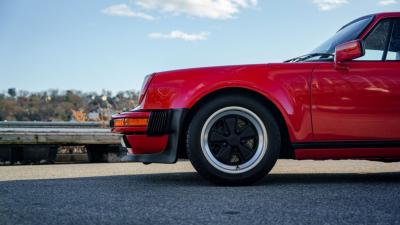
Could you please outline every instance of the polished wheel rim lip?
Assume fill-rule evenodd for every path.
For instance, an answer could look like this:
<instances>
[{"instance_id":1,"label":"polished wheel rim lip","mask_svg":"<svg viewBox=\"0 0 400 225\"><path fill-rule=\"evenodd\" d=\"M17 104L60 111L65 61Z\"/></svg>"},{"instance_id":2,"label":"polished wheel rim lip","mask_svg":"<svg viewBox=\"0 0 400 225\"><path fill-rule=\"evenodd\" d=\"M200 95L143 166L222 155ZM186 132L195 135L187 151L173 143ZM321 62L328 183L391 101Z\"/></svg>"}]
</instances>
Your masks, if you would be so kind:
<instances>
[{"instance_id":1,"label":"polished wheel rim lip","mask_svg":"<svg viewBox=\"0 0 400 225\"><path fill-rule=\"evenodd\" d=\"M248 171L256 167L263 158L266 153L268 144L268 139L267 130L264 124L260 118L256 114L249 110L241 107L231 106L219 110L215 112L208 118L204 124L200 135L202 152L209 163L215 168L221 171L226 173L233 174L243 173ZM210 131L214 124L220 119L224 117L231 115L236 115L241 116L249 120L256 129L258 137L258 144L254 154L249 160L242 164L238 165L228 165L221 162L214 156L209 145L209 140L208 140Z\"/></svg>"}]
</instances>

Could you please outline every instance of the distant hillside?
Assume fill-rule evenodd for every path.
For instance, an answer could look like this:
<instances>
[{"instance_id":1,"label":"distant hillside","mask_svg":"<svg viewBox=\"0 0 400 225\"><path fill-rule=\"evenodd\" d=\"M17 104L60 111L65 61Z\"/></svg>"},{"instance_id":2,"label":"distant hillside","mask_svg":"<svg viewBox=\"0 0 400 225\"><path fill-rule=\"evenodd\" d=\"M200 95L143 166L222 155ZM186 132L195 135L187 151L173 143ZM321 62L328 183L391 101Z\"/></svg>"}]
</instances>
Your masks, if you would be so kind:
<instances>
[{"instance_id":1,"label":"distant hillside","mask_svg":"<svg viewBox=\"0 0 400 225\"><path fill-rule=\"evenodd\" d=\"M63 91L53 90L38 92L17 91L14 89L9 89L7 93L0 93L0 121L8 120L9 121L105 121L109 120L112 114L128 110L134 108L137 103L139 93L135 91L121 91L114 95L109 91L104 91L100 94L93 92L88 93L74 90Z\"/></svg>"}]
</instances>

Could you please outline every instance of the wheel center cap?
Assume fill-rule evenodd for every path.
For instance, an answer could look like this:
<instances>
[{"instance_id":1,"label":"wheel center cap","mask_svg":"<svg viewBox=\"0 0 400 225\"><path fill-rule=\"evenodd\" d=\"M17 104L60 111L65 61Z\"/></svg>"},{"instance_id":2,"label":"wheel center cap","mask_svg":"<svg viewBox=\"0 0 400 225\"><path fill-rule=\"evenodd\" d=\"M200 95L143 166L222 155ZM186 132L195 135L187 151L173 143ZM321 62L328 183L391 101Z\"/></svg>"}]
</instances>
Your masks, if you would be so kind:
<instances>
[{"instance_id":1,"label":"wheel center cap","mask_svg":"<svg viewBox=\"0 0 400 225\"><path fill-rule=\"evenodd\" d=\"M238 146L240 143L240 137L236 135L231 135L228 139L228 141L229 145L234 146Z\"/></svg>"}]
</instances>

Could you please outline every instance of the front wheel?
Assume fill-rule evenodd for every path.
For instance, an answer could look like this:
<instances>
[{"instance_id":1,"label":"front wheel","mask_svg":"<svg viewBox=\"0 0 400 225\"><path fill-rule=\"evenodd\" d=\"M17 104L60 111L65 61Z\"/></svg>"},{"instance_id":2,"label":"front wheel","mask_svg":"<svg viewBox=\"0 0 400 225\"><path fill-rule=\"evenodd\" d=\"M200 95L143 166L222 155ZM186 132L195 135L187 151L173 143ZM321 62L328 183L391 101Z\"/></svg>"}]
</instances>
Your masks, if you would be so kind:
<instances>
[{"instance_id":1,"label":"front wheel","mask_svg":"<svg viewBox=\"0 0 400 225\"><path fill-rule=\"evenodd\" d=\"M266 107L256 100L242 96L236 95L215 99L207 103L194 115L189 127L187 135L187 149L189 158L197 171L206 178L215 183L229 185L245 185L250 184L264 177L273 167L279 155L281 139L278 125L274 117Z\"/></svg>"}]
</instances>

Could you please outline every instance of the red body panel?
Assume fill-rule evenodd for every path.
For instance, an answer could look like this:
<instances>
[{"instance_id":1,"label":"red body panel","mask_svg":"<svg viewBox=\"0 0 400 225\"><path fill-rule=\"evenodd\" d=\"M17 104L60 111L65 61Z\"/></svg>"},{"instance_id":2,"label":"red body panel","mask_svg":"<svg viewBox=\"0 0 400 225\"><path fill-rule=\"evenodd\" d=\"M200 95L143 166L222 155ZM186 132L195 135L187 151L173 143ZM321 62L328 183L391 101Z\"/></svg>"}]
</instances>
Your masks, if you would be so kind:
<instances>
[{"instance_id":1,"label":"red body panel","mask_svg":"<svg viewBox=\"0 0 400 225\"><path fill-rule=\"evenodd\" d=\"M327 63L321 64L315 68L313 75L312 88L312 102L313 108L312 112L314 128L314 140L319 141L339 141L348 140L357 141L400 140L400 62L362 62L353 61L347 63L347 70L336 70L331 63Z\"/></svg>"},{"instance_id":2,"label":"red body panel","mask_svg":"<svg viewBox=\"0 0 400 225\"><path fill-rule=\"evenodd\" d=\"M143 91L144 95L140 105L133 112L119 115L113 118L149 116L148 112L154 110L190 109L204 97L219 90L230 88L239 88L258 93L275 105L284 119L288 130L290 141L294 143L331 142L349 141L353 142L372 141L391 141L400 143L400 61L383 62L375 61L351 61L340 63L340 68L336 67L334 62L318 62L286 63L228 66L188 69L156 73ZM299 149L294 152L297 159L333 159L356 158L375 158L400 159L400 148L391 147L385 148L361 148L331 149ZM127 135L129 143L134 146L133 154L148 154L163 151L167 147L168 136L150 137L146 135L146 129L114 128L112 131L126 134L139 133L132 135ZM381 19L396 17L400 18L400 13L384 13L375 15L374 19L360 36L360 40L364 39L369 32Z\"/></svg>"},{"instance_id":3,"label":"red body panel","mask_svg":"<svg viewBox=\"0 0 400 225\"><path fill-rule=\"evenodd\" d=\"M164 151L167 145L168 139L168 135L158 136L152 137L148 136L145 134L137 134L133 135L126 135L126 139L129 144L132 148L129 148L129 153L132 154L150 154L159 153Z\"/></svg>"},{"instance_id":4,"label":"red body panel","mask_svg":"<svg viewBox=\"0 0 400 225\"><path fill-rule=\"evenodd\" d=\"M190 108L203 97L213 92L226 88L244 88L258 93L264 96L272 102L280 110L288 125L290 137L292 141L308 141L312 139L312 134L309 90L310 92L310 82L312 71L316 64L311 63L303 64L268 64L216 67L192 69L174 71L159 73L154 77L147 91L147 94L139 108L148 110L159 109L182 108Z\"/></svg>"}]
</instances>

